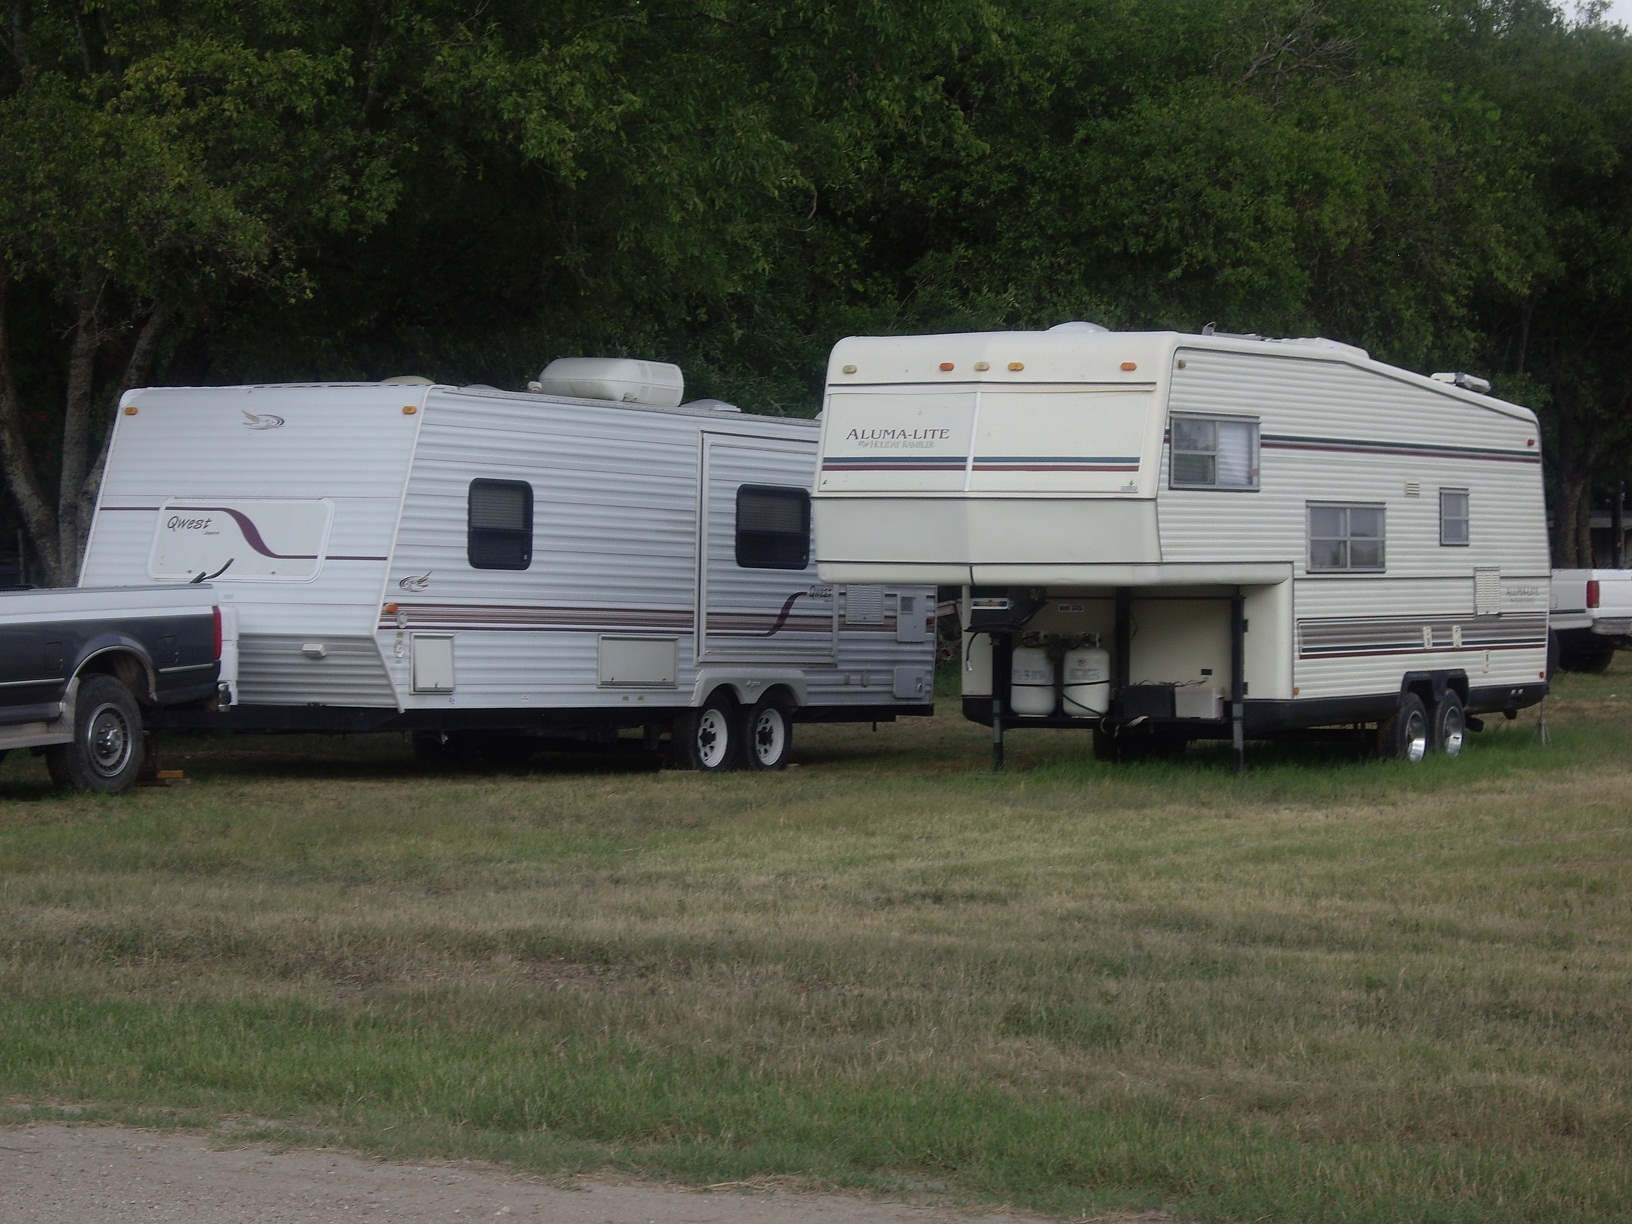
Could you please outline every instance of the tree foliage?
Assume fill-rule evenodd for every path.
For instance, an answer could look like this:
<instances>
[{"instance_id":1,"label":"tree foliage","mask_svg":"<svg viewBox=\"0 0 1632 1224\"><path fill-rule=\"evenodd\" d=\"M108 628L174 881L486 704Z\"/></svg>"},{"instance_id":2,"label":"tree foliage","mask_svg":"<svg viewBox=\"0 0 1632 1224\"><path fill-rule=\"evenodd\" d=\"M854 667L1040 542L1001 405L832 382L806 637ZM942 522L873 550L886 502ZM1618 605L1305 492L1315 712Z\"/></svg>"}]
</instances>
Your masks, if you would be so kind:
<instances>
[{"instance_id":1,"label":"tree foliage","mask_svg":"<svg viewBox=\"0 0 1632 1224\"><path fill-rule=\"evenodd\" d=\"M887 0L569 0L549 7L506 0L250 1L16 0L0 103L0 456L21 519L50 575L70 580L112 402L131 381L222 381L415 373L515 385L555 354L636 353L681 361L696 390L773 412L809 413L826 350L846 332L1042 325L1082 316L1117 326L1330 334L1416 368L1482 365L1544 411L1567 560L1593 483L1622 474L1632 415L1613 369L1627 343L1629 42L1623 32L1533 0Z\"/></svg>"}]
</instances>

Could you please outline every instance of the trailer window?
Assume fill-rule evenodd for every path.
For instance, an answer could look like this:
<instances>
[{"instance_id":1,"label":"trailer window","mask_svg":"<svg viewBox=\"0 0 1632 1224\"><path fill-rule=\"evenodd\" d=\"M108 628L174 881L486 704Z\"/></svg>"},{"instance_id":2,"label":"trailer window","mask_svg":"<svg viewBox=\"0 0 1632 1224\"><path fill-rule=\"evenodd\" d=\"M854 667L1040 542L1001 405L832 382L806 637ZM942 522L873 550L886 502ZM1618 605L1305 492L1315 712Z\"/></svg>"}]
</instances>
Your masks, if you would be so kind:
<instances>
[{"instance_id":1,"label":"trailer window","mask_svg":"<svg viewBox=\"0 0 1632 1224\"><path fill-rule=\"evenodd\" d=\"M1383 570L1385 561L1385 514L1383 506L1308 503L1309 572L1359 572Z\"/></svg>"},{"instance_id":2,"label":"trailer window","mask_svg":"<svg viewBox=\"0 0 1632 1224\"><path fill-rule=\"evenodd\" d=\"M738 488L736 499L736 560L739 567L802 570L808 566L810 553L810 495L806 489L795 487L745 485Z\"/></svg>"},{"instance_id":3,"label":"trailer window","mask_svg":"<svg viewBox=\"0 0 1632 1224\"><path fill-rule=\"evenodd\" d=\"M530 567L533 535L533 493L528 482L485 479L471 481L468 494L467 556L471 567L480 569L525 570Z\"/></svg>"},{"instance_id":4,"label":"trailer window","mask_svg":"<svg viewBox=\"0 0 1632 1224\"><path fill-rule=\"evenodd\" d=\"M1470 511L1469 490L1442 488L1440 492L1440 545L1445 546L1467 546L1470 542Z\"/></svg>"},{"instance_id":5,"label":"trailer window","mask_svg":"<svg viewBox=\"0 0 1632 1224\"><path fill-rule=\"evenodd\" d=\"M1234 417L1213 418L1175 415L1171 421L1171 457L1170 486L1176 488L1257 489L1259 485L1259 425L1256 420Z\"/></svg>"}]
</instances>

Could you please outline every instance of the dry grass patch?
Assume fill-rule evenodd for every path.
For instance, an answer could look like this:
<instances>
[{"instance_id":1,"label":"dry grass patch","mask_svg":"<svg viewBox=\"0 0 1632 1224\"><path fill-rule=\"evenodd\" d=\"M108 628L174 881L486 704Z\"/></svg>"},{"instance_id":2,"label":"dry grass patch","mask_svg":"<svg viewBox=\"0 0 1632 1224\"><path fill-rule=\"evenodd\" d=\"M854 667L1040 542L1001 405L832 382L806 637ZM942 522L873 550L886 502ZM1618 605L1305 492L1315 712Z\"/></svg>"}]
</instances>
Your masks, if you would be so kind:
<instances>
[{"instance_id":1,"label":"dry grass patch","mask_svg":"<svg viewBox=\"0 0 1632 1224\"><path fill-rule=\"evenodd\" d=\"M1555 743L1540 749L1528 721L1486 731L1461 760L1408 769L1335 750L1258 750L1244 779L1214 750L1171 764L1119 769L1093 764L1080 735L1014 735L1005 774L987 773L985 732L950 715L880 729L800 727L800 768L781 775L708 777L654 772L637 761L555 760L530 773L427 775L395 741L193 740L171 746L197 783L111 802L51 796L35 763L8 761L0 777L0 984L0 1088L27 1099L284 1118L384 1152L485 1156L544 1171L609 1165L702 1183L785 1176L899 1192L933 1181L969 1201L1009 1201L1065 1214L1160 1208L1194 1218L1587 1220L1628 1213L1632 1067L1631 741L1619 704L1632 672L1602 677L1567 678L1549 708Z\"/></svg>"}]
</instances>

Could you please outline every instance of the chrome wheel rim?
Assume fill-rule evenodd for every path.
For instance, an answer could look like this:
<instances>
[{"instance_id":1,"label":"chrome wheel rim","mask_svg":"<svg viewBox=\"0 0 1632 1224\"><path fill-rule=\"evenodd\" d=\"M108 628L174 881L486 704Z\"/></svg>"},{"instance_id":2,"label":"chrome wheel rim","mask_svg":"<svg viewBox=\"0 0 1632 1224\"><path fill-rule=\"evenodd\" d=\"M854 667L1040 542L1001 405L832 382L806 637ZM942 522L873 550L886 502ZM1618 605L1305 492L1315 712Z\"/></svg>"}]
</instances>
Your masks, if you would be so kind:
<instances>
[{"instance_id":1,"label":"chrome wheel rim","mask_svg":"<svg viewBox=\"0 0 1632 1224\"><path fill-rule=\"evenodd\" d=\"M1420 711L1413 710L1407 720L1404 733L1407 759L1412 762L1420 762L1426 754L1428 743L1428 732L1426 719Z\"/></svg>"},{"instance_id":2,"label":"chrome wheel rim","mask_svg":"<svg viewBox=\"0 0 1632 1224\"><path fill-rule=\"evenodd\" d=\"M715 708L704 709L698 719L696 735L697 758L705 768L716 768L724 761L729 745L729 735L728 722L723 713Z\"/></svg>"},{"instance_id":3,"label":"chrome wheel rim","mask_svg":"<svg viewBox=\"0 0 1632 1224\"><path fill-rule=\"evenodd\" d=\"M763 765L771 765L780 760L786 744L786 724L781 709L768 708L760 712L755 720L752 732L753 749L757 761Z\"/></svg>"},{"instance_id":4,"label":"chrome wheel rim","mask_svg":"<svg viewBox=\"0 0 1632 1224\"><path fill-rule=\"evenodd\" d=\"M111 703L104 703L93 712L87 726L87 756L90 764L101 777L115 777L127 767L134 747L132 730L122 711Z\"/></svg>"},{"instance_id":5,"label":"chrome wheel rim","mask_svg":"<svg viewBox=\"0 0 1632 1224\"><path fill-rule=\"evenodd\" d=\"M1442 750L1447 756L1456 757L1463 748L1465 736L1465 721L1462 708L1447 708L1442 718Z\"/></svg>"}]
</instances>

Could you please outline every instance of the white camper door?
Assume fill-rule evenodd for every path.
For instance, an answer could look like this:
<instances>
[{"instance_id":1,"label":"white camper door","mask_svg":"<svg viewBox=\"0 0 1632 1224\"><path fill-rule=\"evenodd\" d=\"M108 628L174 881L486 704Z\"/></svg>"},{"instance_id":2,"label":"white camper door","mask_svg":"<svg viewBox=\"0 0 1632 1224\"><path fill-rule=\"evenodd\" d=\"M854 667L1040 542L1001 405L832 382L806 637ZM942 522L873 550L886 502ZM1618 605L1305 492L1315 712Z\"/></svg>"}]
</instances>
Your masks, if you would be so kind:
<instances>
[{"instance_id":1,"label":"white camper door","mask_svg":"<svg viewBox=\"0 0 1632 1224\"><path fill-rule=\"evenodd\" d=\"M832 588L819 582L809 538L809 493L815 462L814 449L804 444L705 432L703 439L699 521L701 537L697 615L697 655L699 662L744 661L814 663L831 661L837 652L837 603ZM802 567L786 568L798 560L801 549L792 529L803 514Z\"/></svg>"}]
</instances>

